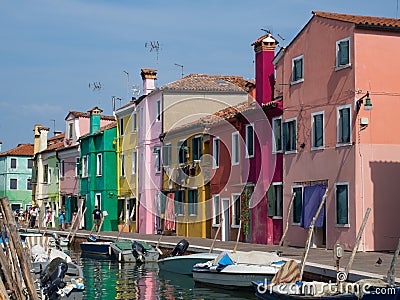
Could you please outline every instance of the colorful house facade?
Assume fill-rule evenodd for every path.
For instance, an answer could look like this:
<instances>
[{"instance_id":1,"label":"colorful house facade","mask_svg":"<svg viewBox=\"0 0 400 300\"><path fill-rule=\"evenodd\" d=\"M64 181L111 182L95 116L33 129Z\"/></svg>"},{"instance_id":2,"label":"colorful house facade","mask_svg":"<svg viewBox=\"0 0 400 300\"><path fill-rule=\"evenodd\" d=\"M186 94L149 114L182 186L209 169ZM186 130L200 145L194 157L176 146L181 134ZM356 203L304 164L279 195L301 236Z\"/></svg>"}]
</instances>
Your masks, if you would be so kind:
<instances>
[{"instance_id":1,"label":"colorful house facade","mask_svg":"<svg viewBox=\"0 0 400 300\"><path fill-rule=\"evenodd\" d=\"M121 107L114 112L117 122L117 139L118 193L118 210L122 220L123 220L120 225L120 229L124 228L125 223L125 229L133 232L137 232L137 222L138 194L137 190L138 158L137 140L138 130L138 115L136 111L136 105L134 101L132 101Z\"/></svg>"},{"instance_id":2,"label":"colorful house facade","mask_svg":"<svg viewBox=\"0 0 400 300\"><path fill-rule=\"evenodd\" d=\"M32 198L32 180L33 154L33 144L20 144L16 147L5 152L1 152L1 142L0 145L0 197L8 197L12 210L25 210L31 206Z\"/></svg>"},{"instance_id":3,"label":"colorful house facade","mask_svg":"<svg viewBox=\"0 0 400 300\"><path fill-rule=\"evenodd\" d=\"M80 166L80 194L84 199L87 210L85 216L85 223L86 229L91 229L93 225L92 212L97 204L104 215L104 223L101 230L108 231L118 230L118 225L119 219L118 212L117 169L116 146L116 139L117 135L115 122L102 127L100 127L102 110L97 107L95 107L89 111L90 117L90 127L89 134L80 137Z\"/></svg>"},{"instance_id":4,"label":"colorful house facade","mask_svg":"<svg viewBox=\"0 0 400 300\"><path fill-rule=\"evenodd\" d=\"M226 107L242 102L247 99L247 93L243 90L249 82L238 76L222 76L198 74L192 74L159 88L155 88L156 71L148 69L142 69L143 88L145 97L141 97L137 102L137 108L139 124L138 147L139 174L138 181L138 193L140 205L139 210L138 224L139 232L152 233L161 230L161 200L162 196L161 147L160 135L182 125L192 122L203 116L211 114Z\"/></svg>"},{"instance_id":5,"label":"colorful house facade","mask_svg":"<svg viewBox=\"0 0 400 300\"><path fill-rule=\"evenodd\" d=\"M289 229L285 244L301 247L305 245L308 224L325 191L327 191L326 205L314 234L314 245L331 249L338 242L346 248L352 250L367 207L372 209L361 241L360 250L394 250L400 233L396 214L400 208L397 198L396 184L399 173L399 151L400 135L391 129L396 128L397 108L399 104L397 74L400 64L396 56L400 48L400 20L321 12L313 12L312 18L289 45L279 51L275 58L276 72L275 95L283 97L282 135L283 169L284 221L289 220ZM287 212L294 193L293 211L289 216Z\"/></svg>"}]
</instances>

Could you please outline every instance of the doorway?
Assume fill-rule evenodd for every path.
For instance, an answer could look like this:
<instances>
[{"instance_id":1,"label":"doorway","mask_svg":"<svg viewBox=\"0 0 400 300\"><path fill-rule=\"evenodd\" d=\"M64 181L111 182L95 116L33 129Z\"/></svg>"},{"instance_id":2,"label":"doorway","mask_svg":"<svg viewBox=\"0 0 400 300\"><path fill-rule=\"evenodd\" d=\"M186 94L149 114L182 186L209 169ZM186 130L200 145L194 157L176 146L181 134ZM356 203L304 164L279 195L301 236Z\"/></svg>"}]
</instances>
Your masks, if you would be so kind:
<instances>
[{"instance_id":1,"label":"doorway","mask_svg":"<svg viewBox=\"0 0 400 300\"><path fill-rule=\"evenodd\" d=\"M229 241L230 225L230 209L229 211L230 204L230 199L228 198L223 198L222 201L222 212L223 216L222 223L222 241Z\"/></svg>"}]
</instances>

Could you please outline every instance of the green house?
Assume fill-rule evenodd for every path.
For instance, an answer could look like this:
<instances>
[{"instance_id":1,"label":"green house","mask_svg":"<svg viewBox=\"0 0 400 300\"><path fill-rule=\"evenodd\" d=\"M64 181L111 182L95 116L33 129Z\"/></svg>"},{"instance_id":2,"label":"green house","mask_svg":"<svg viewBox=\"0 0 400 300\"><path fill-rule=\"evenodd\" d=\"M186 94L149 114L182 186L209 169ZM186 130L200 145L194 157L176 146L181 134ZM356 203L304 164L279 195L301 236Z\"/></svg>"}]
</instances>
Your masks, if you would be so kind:
<instances>
[{"instance_id":1,"label":"green house","mask_svg":"<svg viewBox=\"0 0 400 300\"><path fill-rule=\"evenodd\" d=\"M0 153L0 197L8 197L13 210L21 209L25 209L31 205L32 201L32 181L31 183L33 160L33 144L19 144L16 148ZM1 152L1 146L0 151Z\"/></svg>"},{"instance_id":2,"label":"green house","mask_svg":"<svg viewBox=\"0 0 400 300\"><path fill-rule=\"evenodd\" d=\"M85 198L85 205L86 209L85 218L86 229L90 230L93 226L92 215L95 205L99 205L99 207L105 216L102 231L114 231L118 230L118 204L117 181L117 167L116 144L116 138L117 134L116 123L112 123L106 126L100 127L100 115L102 110L97 107L88 111L90 114L90 133L81 137L80 140L81 151L80 156L80 195Z\"/></svg>"}]
</instances>

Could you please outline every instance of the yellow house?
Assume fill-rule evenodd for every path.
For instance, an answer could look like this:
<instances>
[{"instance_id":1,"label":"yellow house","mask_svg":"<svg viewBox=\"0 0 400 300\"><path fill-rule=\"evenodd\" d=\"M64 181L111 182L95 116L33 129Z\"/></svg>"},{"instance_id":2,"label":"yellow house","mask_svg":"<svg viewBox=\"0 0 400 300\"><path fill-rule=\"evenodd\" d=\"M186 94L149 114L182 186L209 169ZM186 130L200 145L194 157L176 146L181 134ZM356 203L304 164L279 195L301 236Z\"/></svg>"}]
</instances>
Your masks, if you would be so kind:
<instances>
[{"instance_id":1,"label":"yellow house","mask_svg":"<svg viewBox=\"0 0 400 300\"><path fill-rule=\"evenodd\" d=\"M209 157L210 150L209 143L209 135L205 133L203 125L198 121L171 130L163 134L163 147L162 151L163 157L163 189L162 193L167 196L170 192L174 194L174 200L175 227L177 235L189 237L201 237L206 238L211 236L211 227L210 218L207 213L210 209L209 198L210 200L210 188L208 183L210 162ZM161 212L165 211L165 205L162 205Z\"/></svg>"},{"instance_id":2,"label":"yellow house","mask_svg":"<svg viewBox=\"0 0 400 300\"><path fill-rule=\"evenodd\" d=\"M118 200L119 230L137 232L138 205L137 190L137 133L138 129L137 126L138 122L135 103L133 101L121 107L114 112L117 119L117 146L118 186Z\"/></svg>"}]
</instances>

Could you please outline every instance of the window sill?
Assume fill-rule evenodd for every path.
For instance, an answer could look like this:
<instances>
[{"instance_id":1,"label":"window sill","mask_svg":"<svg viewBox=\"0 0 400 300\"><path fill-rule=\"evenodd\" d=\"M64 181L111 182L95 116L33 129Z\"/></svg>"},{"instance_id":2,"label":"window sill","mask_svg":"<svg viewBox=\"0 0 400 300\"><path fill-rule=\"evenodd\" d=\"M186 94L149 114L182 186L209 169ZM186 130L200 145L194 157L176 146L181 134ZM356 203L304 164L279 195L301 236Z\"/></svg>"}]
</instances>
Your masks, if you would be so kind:
<instances>
[{"instance_id":1,"label":"window sill","mask_svg":"<svg viewBox=\"0 0 400 300\"><path fill-rule=\"evenodd\" d=\"M277 220L281 220L284 218L281 216L273 216L272 219Z\"/></svg>"},{"instance_id":2,"label":"window sill","mask_svg":"<svg viewBox=\"0 0 400 300\"><path fill-rule=\"evenodd\" d=\"M220 167L218 166L220 165L216 166L213 165L212 169L218 169Z\"/></svg>"},{"instance_id":3,"label":"window sill","mask_svg":"<svg viewBox=\"0 0 400 300\"><path fill-rule=\"evenodd\" d=\"M254 154L249 156L246 155L245 158L248 159L254 158Z\"/></svg>"},{"instance_id":4,"label":"window sill","mask_svg":"<svg viewBox=\"0 0 400 300\"><path fill-rule=\"evenodd\" d=\"M284 154L296 154L297 152L297 150L292 150L288 151L285 151Z\"/></svg>"},{"instance_id":5,"label":"window sill","mask_svg":"<svg viewBox=\"0 0 400 300\"><path fill-rule=\"evenodd\" d=\"M349 64L345 65L336 66L335 69L335 71L339 71L347 68L351 68L352 66L350 62Z\"/></svg>"},{"instance_id":6,"label":"window sill","mask_svg":"<svg viewBox=\"0 0 400 300\"><path fill-rule=\"evenodd\" d=\"M184 214L177 214L177 217L184 217Z\"/></svg>"},{"instance_id":7,"label":"window sill","mask_svg":"<svg viewBox=\"0 0 400 300\"><path fill-rule=\"evenodd\" d=\"M220 227L220 224L212 224L213 229L214 228L216 228Z\"/></svg>"},{"instance_id":8,"label":"window sill","mask_svg":"<svg viewBox=\"0 0 400 300\"><path fill-rule=\"evenodd\" d=\"M293 223L292 221L291 225L294 226L299 226L300 228L301 224L299 223Z\"/></svg>"},{"instance_id":9,"label":"window sill","mask_svg":"<svg viewBox=\"0 0 400 300\"><path fill-rule=\"evenodd\" d=\"M238 162L236 163L232 163L232 166L237 166L241 163Z\"/></svg>"},{"instance_id":10,"label":"window sill","mask_svg":"<svg viewBox=\"0 0 400 300\"><path fill-rule=\"evenodd\" d=\"M311 147L311 151L325 150L323 149L325 149L325 146L321 146L319 147Z\"/></svg>"},{"instance_id":11,"label":"window sill","mask_svg":"<svg viewBox=\"0 0 400 300\"><path fill-rule=\"evenodd\" d=\"M350 228L350 224L335 224L335 227L340 228Z\"/></svg>"},{"instance_id":12,"label":"window sill","mask_svg":"<svg viewBox=\"0 0 400 300\"><path fill-rule=\"evenodd\" d=\"M343 147L352 146L352 143L338 143L337 142L336 147Z\"/></svg>"},{"instance_id":13,"label":"window sill","mask_svg":"<svg viewBox=\"0 0 400 300\"><path fill-rule=\"evenodd\" d=\"M190 217L196 217L198 215L196 214L189 214Z\"/></svg>"},{"instance_id":14,"label":"window sill","mask_svg":"<svg viewBox=\"0 0 400 300\"><path fill-rule=\"evenodd\" d=\"M101 177L103 175L101 174L96 174L96 177Z\"/></svg>"},{"instance_id":15,"label":"window sill","mask_svg":"<svg viewBox=\"0 0 400 300\"><path fill-rule=\"evenodd\" d=\"M294 81L291 82L290 85L294 85L304 82L304 78Z\"/></svg>"},{"instance_id":16,"label":"window sill","mask_svg":"<svg viewBox=\"0 0 400 300\"><path fill-rule=\"evenodd\" d=\"M278 154L283 153L283 150L274 150L273 149L272 154Z\"/></svg>"},{"instance_id":17,"label":"window sill","mask_svg":"<svg viewBox=\"0 0 400 300\"><path fill-rule=\"evenodd\" d=\"M238 225L231 225L231 228L237 229L241 226Z\"/></svg>"},{"instance_id":18,"label":"window sill","mask_svg":"<svg viewBox=\"0 0 400 300\"><path fill-rule=\"evenodd\" d=\"M122 176L119 177L121 178L125 178L127 176L124 175Z\"/></svg>"}]
</instances>

